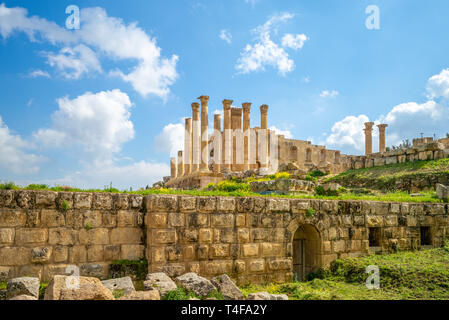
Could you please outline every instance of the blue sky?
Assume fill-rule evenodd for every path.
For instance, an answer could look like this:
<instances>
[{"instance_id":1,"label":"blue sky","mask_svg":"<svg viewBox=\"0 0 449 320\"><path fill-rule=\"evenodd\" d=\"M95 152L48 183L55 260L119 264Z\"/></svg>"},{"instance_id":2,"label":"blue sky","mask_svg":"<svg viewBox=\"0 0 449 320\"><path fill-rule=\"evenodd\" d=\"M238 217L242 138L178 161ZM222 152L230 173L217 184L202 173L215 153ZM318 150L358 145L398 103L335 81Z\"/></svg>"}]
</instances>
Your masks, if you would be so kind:
<instances>
[{"instance_id":1,"label":"blue sky","mask_svg":"<svg viewBox=\"0 0 449 320\"><path fill-rule=\"evenodd\" d=\"M169 174L169 156L182 146L182 119L191 115L190 105L200 95L210 95L210 119L215 110L222 110L222 99L233 99L235 107L244 102L252 102L252 126L259 125L259 105L269 104L269 126L294 138L307 140L352 154L363 153L363 121L388 122L387 145L398 144L402 139L418 137L421 132L428 136L443 137L448 131L449 65L447 33L449 29L449 3L444 0L435 0L430 3L409 0L285 1L256 0L160 1L12 1L0 0L0 181L13 180L20 184L36 183L59 184L83 187L102 187L110 182L121 188L140 187L154 182ZM80 8L81 29L66 30L66 7L73 4ZM369 30L364 23L369 16L364 10L370 5L377 5L380 15L379 30Z\"/></svg>"}]
</instances>

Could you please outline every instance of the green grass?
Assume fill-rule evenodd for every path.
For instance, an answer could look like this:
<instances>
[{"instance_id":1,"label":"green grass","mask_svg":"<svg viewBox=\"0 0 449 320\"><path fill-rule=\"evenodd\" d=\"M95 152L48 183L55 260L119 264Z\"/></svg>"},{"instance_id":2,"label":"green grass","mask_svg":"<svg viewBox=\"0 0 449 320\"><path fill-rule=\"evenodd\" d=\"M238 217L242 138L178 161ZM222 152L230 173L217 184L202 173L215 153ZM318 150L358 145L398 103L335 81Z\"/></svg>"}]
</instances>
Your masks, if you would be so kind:
<instances>
[{"instance_id":1,"label":"green grass","mask_svg":"<svg viewBox=\"0 0 449 320\"><path fill-rule=\"evenodd\" d=\"M440 180L444 181L449 180L449 158L444 158L446 159L423 161L418 161L394 164L354 170L350 170L325 179L326 182L336 182L346 186L361 186L380 189L394 189L396 181L401 180L414 180L431 178L434 180Z\"/></svg>"},{"instance_id":2,"label":"green grass","mask_svg":"<svg viewBox=\"0 0 449 320\"><path fill-rule=\"evenodd\" d=\"M339 260L333 263L330 269L320 273L320 277L306 282L296 282L281 284L249 285L241 288L245 298L250 293L264 291L274 294L287 294L291 300L374 300L382 299L391 300L449 299L449 245L444 246L446 247L412 252L401 252L392 254L372 255L364 257ZM380 290L371 290L366 287L365 282L367 278L366 267L372 265L378 266L380 271Z\"/></svg>"},{"instance_id":3,"label":"green grass","mask_svg":"<svg viewBox=\"0 0 449 320\"><path fill-rule=\"evenodd\" d=\"M175 290L170 291L165 294L162 298L162 300L187 300L190 298L196 298L200 299L200 297L198 296L193 292L180 287Z\"/></svg>"},{"instance_id":4,"label":"green grass","mask_svg":"<svg viewBox=\"0 0 449 320\"><path fill-rule=\"evenodd\" d=\"M0 290L6 290L7 288L7 282L0 282Z\"/></svg>"}]
</instances>

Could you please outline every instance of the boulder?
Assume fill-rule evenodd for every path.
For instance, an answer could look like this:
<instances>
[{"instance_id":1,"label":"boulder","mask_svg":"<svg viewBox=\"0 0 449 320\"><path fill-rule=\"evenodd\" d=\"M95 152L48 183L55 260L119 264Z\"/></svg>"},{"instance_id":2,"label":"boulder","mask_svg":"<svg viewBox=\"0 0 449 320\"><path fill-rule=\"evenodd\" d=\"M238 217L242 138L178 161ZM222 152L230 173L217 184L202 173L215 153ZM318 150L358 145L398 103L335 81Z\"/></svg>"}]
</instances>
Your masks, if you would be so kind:
<instances>
[{"instance_id":1,"label":"boulder","mask_svg":"<svg viewBox=\"0 0 449 320\"><path fill-rule=\"evenodd\" d=\"M288 300L288 296L284 294L270 294L266 292L259 292L255 293L252 293L248 295L248 299L246 300Z\"/></svg>"},{"instance_id":2,"label":"boulder","mask_svg":"<svg viewBox=\"0 0 449 320\"><path fill-rule=\"evenodd\" d=\"M449 187L442 184L436 184L436 193L438 198L441 199L448 199L449 195Z\"/></svg>"},{"instance_id":3,"label":"boulder","mask_svg":"<svg viewBox=\"0 0 449 320\"><path fill-rule=\"evenodd\" d=\"M120 278L105 280L100 282L113 293L116 290L124 290L124 294L126 295L131 293L131 292L135 291L135 288L131 278L129 277L122 277L124 278Z\"/></svg>"},{"instance_id":4,"label":"boulder","mask_svg":"<svg viewBox=\"0 0 449 320\"><path fill-rule=\"evenodd\" d=\"M17 296L13 298L9 299L10 300L39 300L36 297L27 295L21 295Z\"/></svg>"},{"instance_id":5,"label":"boulder","mask_svg":"<svg viewBox=\"0 0 449 320\"><path fill-rule=\"evenodd\" d=\"M215 286L207 279L200 276L195 273L187 273L183 275L176 278L176 283L182 287L188 290L193 291L196 295L201 296L207 296L214 290L216 290Z\"/></svg>"},{"instance_id":6,"label":"boulder","mask_svg":"<svg viewBox=\"0 0 449 320\"><path fill-rule=\"evenodd\" d=\"M341 185L337 183L325 183L327 184L322 184L322 188L323 187L325 191L338 191L339 188L341 188Z\"/></svg>"},{"instance_id":7,"label":"boulder","mask_svg":"<svg viewBox=\"0 0 449 320\"><path fill-rule=\"evenodd\" d=\"M39 297L39 292L40 282L39 278L27 277L23 277L19 278L15 278L8 281L7 285L7 289L6 298L10 299L20 295L26 295L33 296L37 298Z\"/></svg>"},{"instance_id":8,"label":"boulder","mask_svg":"<svg viewBox=\"0 0 449 320\"><path fill-rule=\"evenodd\" d=\"M49 284L46 290L44 300L114 300L114 297L111 291L104 286L99 279L90 277L78 277L59 275L55 275ZM70 280L79 280L79 283L73 282Z\"/></svg>"},{"instance_id":9,"label":"boulder","mask_svg":"<svg viewBox=\"0 0 449 320\"><path fill-rule=\"evenodd\" d=\"M242 293L229 277L229 276L225 274L221 275L222 276L212 278L211 281L214 286L219 290L225 299L235 300L239 300L243 299L243 295Z\"/></svg>"},{"instance_id":10,"label":"boulder","mask_svg":"<svg viewBox=\"0 0 449 320\"><path fill-rule=\"evenodd\" d=\"M119 299L116 300L160 300L160 295L158 290L152 290L148 291L137 291L131 292L131 293L119 298Z\"/></svg>"},{"instance_id":11,"label":"boulder","mask_svg":"<svg viewBox=\"0 0 449 320\"><path fill-rule=\"evenodd\" d=\"M176 290L177 289L177 285L176 284L169 276L162 272L158 273L152 273L147 275L146 280L143 284L145 290L149 290L156 289L158 290L161 296L163 296L170 291Z\"/></svg>"}]
</instances>

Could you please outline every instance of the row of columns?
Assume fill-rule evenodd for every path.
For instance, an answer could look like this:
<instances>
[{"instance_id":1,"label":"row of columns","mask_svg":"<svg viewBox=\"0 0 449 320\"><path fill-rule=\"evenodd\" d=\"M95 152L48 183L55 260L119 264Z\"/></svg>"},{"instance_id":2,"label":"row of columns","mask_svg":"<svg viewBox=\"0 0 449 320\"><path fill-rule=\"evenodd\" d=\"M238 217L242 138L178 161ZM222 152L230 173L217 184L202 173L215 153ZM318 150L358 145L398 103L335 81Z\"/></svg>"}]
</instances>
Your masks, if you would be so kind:
<instances>
[{"instance_id":1,"label":"row of columns","mask_svg":"<svg viewBox=\"0 0 449 320\"><path fill-rule=\"evenodd\" d=\"M255 166L250 163L256 156L251 154L251 147L250 130L258 130L250 128L250 121L251 103L243 103L241 108L232 107L233 100L224 99L222 103L223 105L223 133L221 126L221 114L214 114L214 133L213 146L214 150L213 163L213 172L218 173L225 169L232 171L252 170ZM202 150L209 150L208 117L208 108L209 96L199 96L200 103L195 102L191 104L192 110L192 118L185 118L185 125L184 151L178 151L178 158L171 158L171 177L178 177L196 172L210 172L209 165L209 154L202 156ZM260 108L261 116L261 129L267 130L268 106L263 104ZM267 133L263 145L262 152L266 153L266 159L268 159L268 135ZM237 158L240 154L236 149L243 150L243 155ZM242 126L242 114L243 116L243 129ZM201 108L201 119L200 116L200 106Z\"/></svg>"},{"instance_id":2,"label":"row of columns","mask_svg":"<svg viewBox=\"0 0 449 320\"><path fill-rule=\"evenodd\" d=\"M365 155L373 154L372 149L372 132L374 124L374 122L366 122L364 131L365 133ZM379 130L379 152L381 153L386 152L386 128L389 126L386 124L379 124L377 126Z\"/></svg>"}]
</instances>

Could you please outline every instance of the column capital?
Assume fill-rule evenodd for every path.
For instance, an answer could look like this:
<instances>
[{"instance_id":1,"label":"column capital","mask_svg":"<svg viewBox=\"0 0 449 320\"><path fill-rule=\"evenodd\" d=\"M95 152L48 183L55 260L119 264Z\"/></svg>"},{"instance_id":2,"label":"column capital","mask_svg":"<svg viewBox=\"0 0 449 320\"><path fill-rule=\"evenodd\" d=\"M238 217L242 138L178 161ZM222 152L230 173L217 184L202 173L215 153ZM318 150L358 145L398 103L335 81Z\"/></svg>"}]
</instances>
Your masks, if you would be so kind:
<instances>
[{"instance_id":1,"label":"column capital","mask_svg":"<svg viewBox=\"0 0 449 320\"><path fill-rule=\"evenodd\" d=\"M209 100L209 96L206 96L205 95L198 97L199 98L196 98L200 100L202 104L208 104Z\"/></svg>"},{"instance_id":2,"label":"column capital","mask_svg":"<svg viewBox=\"0 0 449 320\"><path fill-rule=\"evenodd\" d=\"M367 130L372 130L372 128L374 124L374 122L367 122L365 123L364 123L366 131Z\"/></svg>"},{"instance_id":3,"label":"column capital","mask_svg":"<svg viewBox=\"0 0 449 320\"><path fill-rule=\"evenodd\" d=\"M185 118L185 124L191 123L192 119L193 118Z\"/></svg>"},{"instance_id":4,"label":"column capital","mask_svg":"<svg viewBox=\"0 0 449 320\"><path fill-rule=\"evenodd\" d=\"M263 113L267 113L268 111L269 106L265 104L263 105L261 105L260 108L260 112Z\"/></svg>"},{"instance_id":5,"label":"column capital","mask_svg":"<svg viewBox=\"0 0 449 320\"><path fill-rule=\"evenodd\" d=\"M200 104L197 102L195 102L191 104L192 108L192 111L195 112L199 112Z\"/></svg>"},{"instance_id":6,"label":"column capital","mask_svg":"<svg viewBox=\"0 0 449 320\"><path fill-rule=\"evenodd\" d=\"M248 102L244 103L242 103L242 107L244 112L250 112L251 106L252 104Z\"/></svg>"},{"instance_id":7,"label":"column capital","mask_svg":"<svg viewBox=\"0 0 449 320\"><path fill-rule=\"evenodd\" d=\"M380 124L376 126L380 129L378 130L386 130L384 129L388 127L388 124Z\"/></svg>"},{"instance_id":8,"label":"column capital","mask_svg":"<svg viewBox=\"0 0 449 320\"><path fill-rule=\"evenodd\" d=\"M225 99L224 101L223 99L223 103L222 101L225 110L230 110L231 106L233 102L233 100L231 100Z\"/></svg>"},{"instance_id":9,"label":"column capital","mask_svg":"<svg viewBox=\"0 0 449 320\"><path fill-rule=\"evenodd\" d=\"M214 114L214 120L217 119L221 120L219 119L221 119L221 114L217 113L219 114Z\"/></svg>"}]
</instances>

